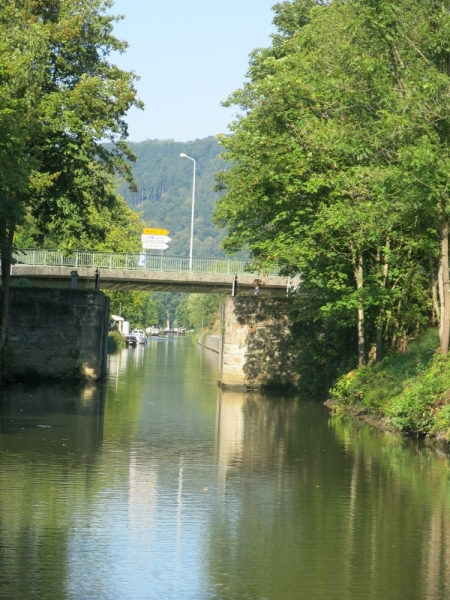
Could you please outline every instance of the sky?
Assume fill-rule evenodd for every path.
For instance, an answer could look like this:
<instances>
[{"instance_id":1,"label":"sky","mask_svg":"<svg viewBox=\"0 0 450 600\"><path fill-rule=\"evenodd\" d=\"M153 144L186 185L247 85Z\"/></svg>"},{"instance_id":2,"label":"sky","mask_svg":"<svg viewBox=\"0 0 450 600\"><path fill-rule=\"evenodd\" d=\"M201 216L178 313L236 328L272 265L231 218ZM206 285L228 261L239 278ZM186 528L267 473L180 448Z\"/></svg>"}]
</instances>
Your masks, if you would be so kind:
<instances>
[{"instance_id":1,"label":"sky","mask_svg":"<svg viewBox=\"0 0 450 600\"><path fill-rule=\"evenodd\" d=\"M130 45L125 55L114 55L113 61L123 69L135 71L141 78L137 84L138 94L145 104L145 111L133 109L128 114L129 141L136 142L152 139L172 139L183 142L229 131L227 127L238 109L221 107L220 103L244 83L248 65L248 55L254 48L270 46L270 34L274 32L272 7L276 0L116 0L112 13L125 15L125 19L116 25L115 34L120 39L126 40Z\"/></svg>"}]
</instances>

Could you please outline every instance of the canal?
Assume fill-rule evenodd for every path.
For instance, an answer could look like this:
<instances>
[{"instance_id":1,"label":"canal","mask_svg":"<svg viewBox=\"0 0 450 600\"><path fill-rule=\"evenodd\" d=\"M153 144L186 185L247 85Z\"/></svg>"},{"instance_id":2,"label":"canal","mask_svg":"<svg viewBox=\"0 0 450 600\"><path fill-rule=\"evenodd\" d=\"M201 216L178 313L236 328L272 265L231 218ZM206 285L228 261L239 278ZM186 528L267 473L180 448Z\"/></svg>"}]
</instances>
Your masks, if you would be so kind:
<instances>
[{"instance_id":1,"label":"canal","mask_svg":"<svg viewBox=\"0 0 450 600\"><path fill-rule=\"evenodd\" d=\"M400 437L384 434L342 418L331 417L326 407L304 399L218 391L217 382L217 355L195 346L191 339L153 338L147 347L125 350L110 358L108 380L104 386L77 388L61 385L16 385L0 390L0 600L207 600L215 598L222 600L442 600L450 598L450 504L448 459Z\"/></svg>"}]
</instances>

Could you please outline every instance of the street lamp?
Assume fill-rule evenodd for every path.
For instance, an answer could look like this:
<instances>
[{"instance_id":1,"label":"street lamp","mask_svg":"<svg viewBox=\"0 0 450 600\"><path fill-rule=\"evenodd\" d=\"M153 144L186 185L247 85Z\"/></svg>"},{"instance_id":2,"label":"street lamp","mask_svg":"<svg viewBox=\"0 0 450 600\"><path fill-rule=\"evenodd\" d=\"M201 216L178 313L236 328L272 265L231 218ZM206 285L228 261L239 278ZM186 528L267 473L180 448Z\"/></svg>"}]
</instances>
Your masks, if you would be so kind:
<instances>
[{"instance_id":1,"label":"street lamp","mask_svg":"<svg viewBox=\"0 0 450 600\"><path fill-rule=\"evenodd\" d=\"M195 189L196 167L196 162L193 158L188 156L184 153L180 153L180 157L189 159L193 161L193 178L192 197L192 201L191 224L190 246L189 263L189 270L192 271L193 244L194 215L195 195Z\"/></svg>"}]
</instances>

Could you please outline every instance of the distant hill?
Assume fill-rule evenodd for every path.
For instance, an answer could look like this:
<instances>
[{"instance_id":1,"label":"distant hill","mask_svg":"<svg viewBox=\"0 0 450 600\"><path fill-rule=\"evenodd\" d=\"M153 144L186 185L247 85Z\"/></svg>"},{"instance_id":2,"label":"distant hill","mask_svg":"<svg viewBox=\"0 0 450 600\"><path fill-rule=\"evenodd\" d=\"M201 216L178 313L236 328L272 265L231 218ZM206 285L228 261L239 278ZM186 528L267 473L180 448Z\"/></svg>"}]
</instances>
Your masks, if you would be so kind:
<instances>
[{"instance_id":1,"label":"distant hill","mask_svg":"<svg viewBox=\"0 0 450 600\"><path fill-rule=\"evenodd\" d=\"M211 221L213 207L220 194L213 191L215 172L228 167L218 156L223 150L213 136L207 138L184 143L169 141L150 140L139 143L129 143L132 149L136 154L139 160L132 166L138 187L138 193L132 193L122 184L118 190L132 209L138 212L142 212L150 227L162 227L169 230L172 241L165 255L189 256L193 162L180 157L181 152L196 159L197 165L194 235L194 257L211 257L224 256L219 246L226 233L215 228Z\"/></svg>"}]
</instances>

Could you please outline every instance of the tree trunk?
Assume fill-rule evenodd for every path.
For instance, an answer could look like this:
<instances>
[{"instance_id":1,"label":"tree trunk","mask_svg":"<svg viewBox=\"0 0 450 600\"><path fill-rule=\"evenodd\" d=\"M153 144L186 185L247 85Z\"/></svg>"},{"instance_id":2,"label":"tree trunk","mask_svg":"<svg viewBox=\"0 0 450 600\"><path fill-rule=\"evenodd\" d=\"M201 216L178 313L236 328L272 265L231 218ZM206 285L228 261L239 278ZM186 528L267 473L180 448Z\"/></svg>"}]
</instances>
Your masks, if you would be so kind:
<instances>
[{"instance_id":1,"label":"tree trunk","mask_svg":"<svg viewBox=\"0 0 450 600\"><path fill-rule=\"evenodd\" d=\"M440 267L442 283L442 288L441 305L443 308L441 311L441 352L444 356L448 353L449 347L450 323L450 300L449 277L449 245L448 241L449 227L448 219L441 219L439 230L440 238L440 250L441 254L440 259Z\"/></svg>"},{"instance_id":2,"label":"tree trunk","mask_svg":"<svg viewBox=\"0 0 450 600\"><path fill-rule=\"evenodd\" d=\"M435 325L436 320L440 323L440 307L438 302L437 277L434 268L433 258L431 252L429 252L430 278L430 284L432 300L432 324Z\"/></svg>"},{"instance_id":3,"label":"tree trunk","mask_svg":"<svg viewBox=\"0 0 450 600\"><path fill-rule=\"evenodd\" d=\"M7 323L9 306L9 300L10 278L12 259L12 247L14 235L14 227L11 227L5 236L7 240L7 248L4 247L1 258L1 273L2 281L0 303L0 375L2 375L3 368L1 359L5 348Z\"/></svg>"},{"instance_id":4,"label":"tree trunk","mask_svg":"<svg viewBox=\"0 0 450 600\"><path fill-rule=\"evenodd\" d=\"M360 367L366 364L365 349L364 310L361 300L359 302L357 313L358 350L358 366ZM357 291L362 290L364 282L363 260L361 251L357 251L354 255L354 269Z\"/></svg>"},{"instance_id":5,"label":"tree trunk","mask_svg":"<svg viewBox=\"0 0 450 600\"><path fill-rule=\"evenodd\" d=\"M442 345L442 322L444 311L444 298L443 277L443 273L442 269L441 258L439 260L438 281L439 301L440 305L439 330L439 336L440 342Z\"/></svg>"},{"instance_id":6,"label":"tree trunk","mask_svg":"<svg viewBox=\"0 0 450 600\"><path fill-rule=\"evenodd\" d=\"M383 298L381 306L378 325L376 335L376 362L382 361L383 356L383 329L385 313L385 302ZM386 241L385 251L383 254L382 275L381 284L382 288L386 287L389 269L389 264L387 256L387 251L389 251L390 245L390 241L388 238Z\"/></svg>"}]
</instances>

